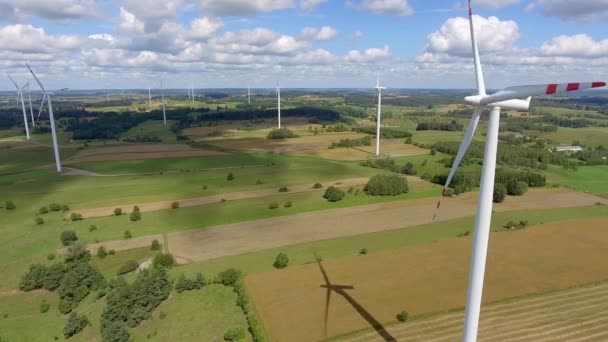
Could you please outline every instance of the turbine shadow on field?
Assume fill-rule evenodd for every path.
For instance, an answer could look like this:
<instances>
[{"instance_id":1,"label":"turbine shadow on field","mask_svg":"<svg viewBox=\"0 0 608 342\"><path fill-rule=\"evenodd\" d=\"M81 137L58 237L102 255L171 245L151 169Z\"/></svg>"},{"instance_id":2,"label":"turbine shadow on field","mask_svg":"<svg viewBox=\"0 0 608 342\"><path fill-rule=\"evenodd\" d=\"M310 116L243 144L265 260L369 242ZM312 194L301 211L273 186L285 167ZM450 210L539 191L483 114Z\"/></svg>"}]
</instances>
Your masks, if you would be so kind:
<instances>
[{"instance_id":1,"label":"turbine shadow on field","mask_svg":"<svg viewBox=\"0 0 608 342\"><path fill-rule=\"evenodd\" d=\"M368 322L385 341L390 342L395 342L397 341L384 327L378 320L350 295L345 290L355 290L354 286L350 285L337 285L331 283L319 257L315 258L324 278L325 283L319 287L327 289L326 296L324 324L324 338L327 339L328 318L330 301L332 291L341 296Z\"/></svg>"}]
</instances>

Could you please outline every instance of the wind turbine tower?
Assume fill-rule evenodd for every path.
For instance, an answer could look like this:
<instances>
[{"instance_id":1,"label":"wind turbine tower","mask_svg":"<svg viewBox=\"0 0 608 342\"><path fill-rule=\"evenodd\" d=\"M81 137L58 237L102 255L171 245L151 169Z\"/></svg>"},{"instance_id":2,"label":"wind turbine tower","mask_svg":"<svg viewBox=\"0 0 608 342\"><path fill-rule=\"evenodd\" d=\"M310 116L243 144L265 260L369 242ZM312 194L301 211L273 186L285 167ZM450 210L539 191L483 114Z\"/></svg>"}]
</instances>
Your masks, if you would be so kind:
<instances>
[{"instance_id":1,"label":"wind turbine tower","mask_svg":"<svg viewBox=\"0 0 608 342\"><path fill-rule=\"evenodd\" d=\"M30 92L30 85L29 80L27 80L26 85L27 92L30 111L30 115L32 123L32 127L35 127L35 122L33 112L31 97Z\"/></svg>"},{"instance_id":2,"label":"wind turbine tower","mask_svg":"<svg viewBox=\"0 0 608 342\"><path fill-rule=\"evenodd\" d=\"M277 85L276 90L277 94L278 112L278 129L281 129L281 96L279 83L277 80Z\"/></svg>"},{"instance_id":3,"label":"wind turbine tower","mask_svg":"<svg viewBox=\"0 0 608 342\"><path fill-rule=\"evenodd\" d=\"M251 102L251 95L250 88L248 85L248 103L250 106Z\"/></svg>"},{"instance_id":4,"label":"wind turbine tower","mask_svg":"<svg viewBox=\"0 0 608 342\"><path fill-rule=\"evenodd\" d=\"M150 107L152 106L151 93L151 88L148 88L149 101L149 105Z\"/></svg>"},{"instance_id":5,"label":"wind turbine tower","mask_svg":"<svg viewBox=\"0 0 608 342\"><path fill-rule=\"evenodd\" d=\"M381 108L382 94L382 90L387 89L384 87L380 87L379 76L377 79L377 83L376 88L378 95L377 121L376 147L376 156L380 156L380 148L381 128Z\"/></svg>"},{"instance_id":6,"label":"wind turbine tower","mask_svg":"<svg viewBox=\"0 0 608 342\"><path fill-rule=\"evenodd\" d=\"M470 31L476 76L477 94L465 97L465 102L475 106L472 117L443 189L444 196L454 175L472 140L481 115L485 108L490 110L482 170L473 241L473 250L471 260L463 337L462 342L475 342L477 338L489 236L492 213L500 115L502 109L522 111L529 111L531 96L563 95L573 91L607 86L604 82L533 85L508 87L491 95L487 95L479 56L479 52L475 34L471 4L469 0L469 13Z\"/></svg>"},{"instance_id":7,"label":"wind turbine tower","mask_svg":"<svg viewBox=\"0 0 608 342\"><path fill-rule=\"evenodd\" d=\"M163 116L163 120L165 127L166 125L166 105L165 101L163 84L163 80L161 78L161 94L162 100Z\"/></svg>"},{"instance_id":8,"label":"wind turbine tower","mask_svg":"<svg viewBox=\"0 0 608 342\"><path fill-rule=\"evenodd\" d=\"M51 97L52 94L47 92L28 64L25 64L45 95L47 100L49 115L49 119L51 127L52 139L57 172L61 172L62 169L61 164L58 146L54 117L52 104Z\"/></svg>"},{"instance_id":9,"label":"wind turbine tower","mask_svg":"<svg viewBox=\"0 0 608 342\"><path fill-rule=\"evenodd\" d=\"M17 84L10 76L11 75L7 75L8 77L17 89L17 101L21 100L23 116L26 135L27 140L30 140L30 136L26 112L22 88L20 88Z\"/></svg>"}]
</instances>

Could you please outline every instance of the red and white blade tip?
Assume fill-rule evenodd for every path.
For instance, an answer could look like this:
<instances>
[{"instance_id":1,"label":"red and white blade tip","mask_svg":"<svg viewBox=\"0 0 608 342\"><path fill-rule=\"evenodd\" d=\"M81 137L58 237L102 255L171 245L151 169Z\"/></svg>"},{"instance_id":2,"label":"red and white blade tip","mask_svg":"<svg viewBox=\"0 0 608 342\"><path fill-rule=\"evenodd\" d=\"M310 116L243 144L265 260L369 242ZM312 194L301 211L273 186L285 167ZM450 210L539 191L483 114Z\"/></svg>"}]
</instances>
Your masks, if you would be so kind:
<instances>
[{"instance_id":1,"label":"red and white blade tip","mask_svg":"<svg viewBox=\"0 0 608 342\"><path fill-rule=\"evenodd\" d=\"M580 90L585 89L598 88L607 86L605 82L592 82L590 83L579 83L557 84L548 84L546 88L546 94L549 95L554 94L565 91L567 92Z\"/></svg>"}]
</instances>

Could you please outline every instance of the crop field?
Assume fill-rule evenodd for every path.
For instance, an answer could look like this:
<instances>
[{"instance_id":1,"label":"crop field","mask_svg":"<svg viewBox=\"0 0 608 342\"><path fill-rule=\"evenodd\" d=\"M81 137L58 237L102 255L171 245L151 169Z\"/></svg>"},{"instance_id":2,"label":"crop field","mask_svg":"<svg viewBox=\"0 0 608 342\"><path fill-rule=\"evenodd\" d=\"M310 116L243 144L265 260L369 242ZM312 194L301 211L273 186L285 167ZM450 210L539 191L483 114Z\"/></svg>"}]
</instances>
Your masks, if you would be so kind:
<instances>
[{"instance_id":1,"label":"crop field","mask_svg":"<svg viewBox=\"0 0 608 342\"><path fill-rule=\"evenodd\" d=\"M73 156L65 160L65 164L74 164L92 162L123 160L159 159L168 158L175 158L196 157L226 155L226 153L217 151L193 148L188 145L178 144L138 144L136 145L124 145L108 147L100 147L81 150Z\"/></svg>"},{"instance_id":2,"label":"crop field","mask_svg":"<svg viewBox=\"0 0 608 342\"><path fill-rule=\"evenodd\" d=\"M570 145L576 142L590 146L595 147L599 145L608 146L608 128L600 127L576 128L568 128L560 127L557 132L545 133L540 133L539 136L559 143L555 145Z\"/></svg>"},{"instance_id":3,"label":"crop field","mask_svg":"<svg viewBox=\"0 0 608 342\"><path fill-rule=\"evenodd\" d=\"M362 256L353 256L293 267L283 270L248 275L246 280L262 320L272 341L317 341L373 326L377 327L394 323L396 314L405 309L414 316L462 308L465 301L471 238L453 238L401 249ZM484 295L485 304L510 298L556 290L608 279L608 271L602 262L608 255L604 247L608 242L607 219L596 219L545 224L520 231L495 233L491 235ZM326 272L332 291L330 303L326 303L326 282L322 272ZM323 315L328 305L327 336L324 336L325 324ZM385 334L385 328L377 328L378 334Z\"/></svg>"},{"instance_id":4,"label":"crop field","mask_svg":"<svg viewBox=\"0 0 608 342\"><path fill-rule=\"evenodd\" d=\"M533 295L486 305L482 307L480 320L479 339L483 341L509 342L534 340L539 342L602 341L608 339L608 331L606 327L608 320L608 282L602 282L539 295ZM387 332L397 340L406 342L441 341L451 341L460 339L464 322L464 311L457 311L451 313L435 315L431 317L417 319L406 324L394 324L386 327ZM355 334L335 340L344 342L378 342L387 341L374 330Z\"/></svg>"}]
</instances>

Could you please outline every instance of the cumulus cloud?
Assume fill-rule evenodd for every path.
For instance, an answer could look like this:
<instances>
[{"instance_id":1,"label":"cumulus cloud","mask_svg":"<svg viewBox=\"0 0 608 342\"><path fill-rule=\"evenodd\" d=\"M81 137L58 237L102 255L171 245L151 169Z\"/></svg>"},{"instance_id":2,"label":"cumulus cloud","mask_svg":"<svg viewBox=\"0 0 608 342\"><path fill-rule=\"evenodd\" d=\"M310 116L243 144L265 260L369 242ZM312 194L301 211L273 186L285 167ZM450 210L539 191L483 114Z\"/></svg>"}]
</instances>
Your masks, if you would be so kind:
<instances>
[{"instance_id":1,"label":"cumulus cloud","mask_svg":"<svg viewBox=\"0 0 608 342\"><path fill-rule=\"evenodd\" d=\"M47 35L44 29L35 27L31 25L25 25L18 24L0 27L0 50L9 50L14 52L29 53L38 53L61 52L67 50L71 50L78 49L82 43L82 39L77 36L69 35Z\"/></svg>"},{"instance_id":2,"label":"cumulus cloud","mask_svg":"<svg viewBox=\"0 0 608 342\"><path fill-rule=\"evenodd\" d=\"M215 35L224 25L221 19L215 18L204 17L202 18L198 18L192 21L190 30L189 35L192 39L199 40L207 40Z\"/></svg>"},{"instance_id":3,"label":"cumulus cloud","mask_svg":"<svg viewBox=\"0 0 608 342\"><path fill-rule=\"evenodd\" d=\"M579 57L588 58L593 57L608 56L608 39L601 41L596 41L588 35L584 34L579 34L577 35L569 36L563 35L556 37L546 42L540 47L540 51L543 55L550 56L556 56Z\"/></svg>"},{"instance_id":4,"label":"cumulus cloud","mask_svg":"<svg viewBox=\"0 0 608 342\"><path fill-rule=\"evenodd\" d=\"M177 15L182 4L182 0L126 0L123 7L120 8L125 10L137 18L143 25L146 32L150 32L157 31L165 22L173 20Z\"/></svg>"},{"instance_id":5,"label":"cumulus cloud","mask_svg":"<svg viewBox=\"0 0 608 342\"><path fill-rule=\"evenodd\" d=\"M384 46L382 49L378 48L371 48L367 49L362 53L356 50L352 50L347 53L345 60L349 62L366 63L377 61L388 58L390 55L390 50L388 46Z\"/></svg>"},{"instance_id":6,"label":"cumulus cloud","mask_svg":"<svg viewBox=\"0 0 608 342\"><path fill-rule=\"evenodd\" d=\"M490 8L495 9L504 7L520 3L523 0L476 0L472 5L475 7L479 6L480 7Z\"/></svg>"},{"instance_id":7,"label":"cumulus cloud","mask_svg":"<svg viewBox=\"0 0 608 342\"><path fill-rule=\"evenodd\" d=\"M9 20L16 20L22 17L35 16L51 20L67 20L97 17L101 14L94 0L55 0L51 1L47 0L0 0L0 19Z\"/></svg>"},{"instance_id":8,"label":"cumulus cloud","mask_svg":"<svg viewBox=\"0 0 608 342\"><path fill-rule=\"evenodd\" d=\"M347 7L352 7L360 9L367 10L375 14L391 14L397 16L408 16L414 13L407 0L364 0L360 2L354 2L350 0L346 2Z\"/></svg>"},{"instance_id":9,"label":"cumulus cloud","mask_svg":"<svg viewBox=\"0 0 608 342\"><path fill-rule=\"evenodd\" d=\"M308 11L316 9L318 6L324 3L326 3L330 0L301 0L300 3L300 7L305 10L309 10Z\"/></svg>"},{"instance_id":10,"label":"cumulus cloud","mask_svg":"<svg viewBox=\"0 0 608 342\"><path fill-rule=\"evenodd\" d=\"M428 43L426 50L429 53L443 53L451 55L466 56L471 54L471 45L469 23L467 18L456 17L448 19L439 30L431 34L427 37ZM507 49L513 46L520 36L518 24L513 21L502 21L495 17L485 18L474 14L475 30L480 52L495 52Z\"/></svg>"},{"instance_id":11,"label":"cumulus cloud","mask_svg":"<svg viewBox=\"0 0 608 342\"><path fill-rule=\"evenodd\" d=\"M542 14L548 16L557 17L568 20L580 19L584 20L597 19L608 16L608 0L578 0L574 1L568 0L536 0L528 6L528 10L539 9Z\"/></svg>"},{"instance_id":12,"label":"cumulus cloud","mask_svg":"<svg viewBox=\"0 0 608 342\"><path fill-rule=\"evenodd\" d=\"M338 35L338 31L334 28L330 26L324 26L319 29L312 27L305 27L301 32L300 36L304 39L313 39L317 41L324 42L330 41Z\"/></svg>"},{"instance_id":13,"label":"cumulus cloud","mask_svg":"<svg viewBox=\"0 0 608 342\"><path fill-rule=\"evenodd\" d=\"M199 0L199 4L202 10L213 14L222 16L247 15L262 12L269 12L277 10L281 10L295 7L295 0Z\"/></svg>"}]
</instances>

